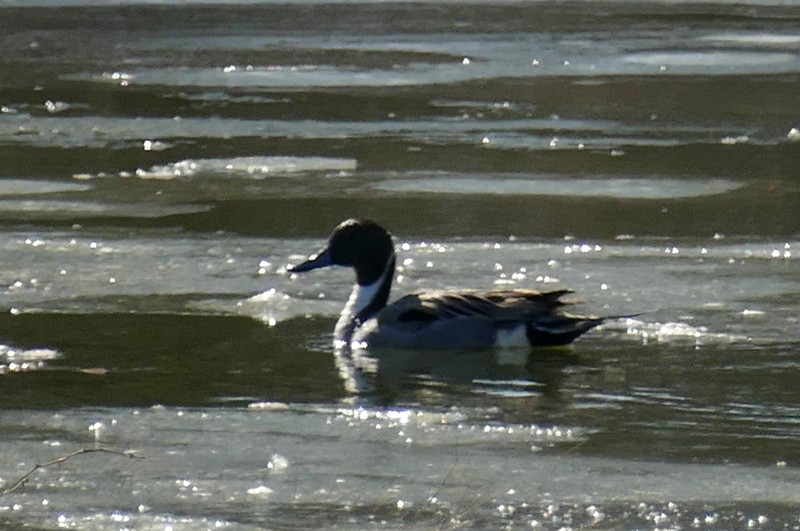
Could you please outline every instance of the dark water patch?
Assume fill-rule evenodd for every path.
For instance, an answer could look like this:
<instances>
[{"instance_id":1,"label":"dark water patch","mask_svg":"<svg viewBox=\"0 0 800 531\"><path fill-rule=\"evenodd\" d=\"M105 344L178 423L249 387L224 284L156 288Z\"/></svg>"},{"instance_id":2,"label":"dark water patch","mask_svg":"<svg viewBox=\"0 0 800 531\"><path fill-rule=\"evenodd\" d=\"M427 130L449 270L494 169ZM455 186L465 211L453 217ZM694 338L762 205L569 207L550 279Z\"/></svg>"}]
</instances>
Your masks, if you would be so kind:
<instances>
[{"instance_id":1,"label":"dark water patch","mask_svg":"<svg viewBox=\"0 0 800 531\"><path fill-rule=\"evenodd\" d=\"M219 404L218 399L230 396L249 397L250 401L266 400L313 401L335 400L343 395L331 355L305 351L306 327L279 326L270 328L248 318L192 316L161 314L102 314L80 315L58 314L25 314L17 316L2 313L0 320L4 340L19 345L46 345L63 353L60 358L48 363L46 369L33 372L4 374L0 402L6 408L60 408L107 405L124 406L178 405L191 406Z\"/></svg>"},{"instance_id":2,"label":"dark water patch","mask_svg":"<svg viewBox=\"0 0 800 531\"><path fill-rule=\"evenodd\" d=\"M412 234L417 226L425 226L427 237L445 237L504 236L560 238L568 234L584 238L612 239L619 234L658 236L707 237L724 228L729 235L768 234L791 237L796 233L797 194L762 195L754 197L750 191L745 197L718 199L711 204L698 200L643 203L618 200L587 200L507 196L498 197L484 196L451 198L442 196L378 197L362 200L354 198L272 198L261 201L230 201L218 204L211 211L195 214L170 216L151 221L154 226L180 226L189 230L224 230L239 234L272 236L280 233L295 237L310 237L325 234L340 220L355 216L381 219L399 235ZM95 225L99 222L83 218L75 221ZM407 217L409 209L416 213L413 220ZM685 219L694 219L695 225L687 226ZM310 211L316 212L314 216L306 215ZM114 222L105 218L102 223Z\"/></svg>"}]
</instances>

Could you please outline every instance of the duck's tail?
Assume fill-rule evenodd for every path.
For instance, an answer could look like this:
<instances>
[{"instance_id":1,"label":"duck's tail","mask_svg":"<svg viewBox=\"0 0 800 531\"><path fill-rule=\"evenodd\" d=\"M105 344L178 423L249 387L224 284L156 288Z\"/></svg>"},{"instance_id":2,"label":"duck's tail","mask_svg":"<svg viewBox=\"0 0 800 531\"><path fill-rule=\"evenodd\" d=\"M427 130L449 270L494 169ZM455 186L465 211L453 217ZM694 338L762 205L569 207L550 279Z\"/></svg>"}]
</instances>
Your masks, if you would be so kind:
<instances>
[{"instance_id":1,"label":"duck's tail","mask_svg":"<svg viewBox=\"0 0 800 531\"><path fill-rule=\"evenodd\" d=\"M583 316L564 314L553 315L548 319L544 320L540 319L526 323L526 335L531 345L544 347L561 346L569 344L583 334L609 320L625 319L637 317L643 313L612 315L603 317Z\"/></svg>"}]
</instances>

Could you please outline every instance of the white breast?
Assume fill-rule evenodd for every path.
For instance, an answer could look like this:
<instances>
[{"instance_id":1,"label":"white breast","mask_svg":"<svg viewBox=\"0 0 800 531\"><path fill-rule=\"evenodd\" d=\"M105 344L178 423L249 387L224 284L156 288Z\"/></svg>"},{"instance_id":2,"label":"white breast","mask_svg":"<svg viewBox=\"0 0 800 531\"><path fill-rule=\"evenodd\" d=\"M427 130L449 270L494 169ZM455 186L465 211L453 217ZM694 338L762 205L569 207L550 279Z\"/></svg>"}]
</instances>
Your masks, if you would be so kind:
<instances>
[{"instance_id":1,"label":"white breast","mask_svg":"<svg viewBox=\"0 0 800 531\"><path fill-rule=\"evenodd\" d=\"M526 334L526 326L523 322L518 325L510 328L501 328L496 331L495 345L500 348L510 348L529 347L530 343Z\"/></svg>"},{"instance_id":2,"label":"white breast","mask_svg":"<svg viewBox=\"0 0 800 531\"><path fill-rule=\"evenodd\" d=\"M381 279L370 285L363 286L355 284L348 300L338 319L335 329L335 338L340 339L344 338L345 332L349 326L351 326L354 318L362 310L374 299L381 286L383 279Z\"/></svg>"}]
</instances>

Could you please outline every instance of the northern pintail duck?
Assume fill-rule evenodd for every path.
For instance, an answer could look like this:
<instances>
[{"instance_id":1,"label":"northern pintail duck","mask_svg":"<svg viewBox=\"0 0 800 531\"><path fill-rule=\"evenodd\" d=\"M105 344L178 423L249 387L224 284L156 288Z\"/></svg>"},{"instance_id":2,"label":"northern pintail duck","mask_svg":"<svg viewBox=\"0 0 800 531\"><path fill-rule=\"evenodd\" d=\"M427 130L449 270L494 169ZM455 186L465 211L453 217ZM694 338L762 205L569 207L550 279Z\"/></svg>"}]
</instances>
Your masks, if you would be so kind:
<instances>
[{"instance_id":1,"label":"northern pintail duck","mask_svg":"<svg viewBox=\"0 0 800 531\"><path fill-rule=\"evenodd\" d=\"M569 344L579 336L602 323L606 318L574 315L563 312L562 307L571 303L559 300L572 291L566 289L546 292L524 289L475 291L471 290L445 290L413 292L387 305L395 269L395 255L392 237L383 227L372 221L352 219L340 223L333 231L325 248L302 263L288 268L288 272L299 273L335 265L351 267L355 270L356 284L335 326L335 340L348 344L352 341L364 342L369 346L421 349L484 349L494 347L531 346L557 346Z\"/></svg>"}]
</instances>

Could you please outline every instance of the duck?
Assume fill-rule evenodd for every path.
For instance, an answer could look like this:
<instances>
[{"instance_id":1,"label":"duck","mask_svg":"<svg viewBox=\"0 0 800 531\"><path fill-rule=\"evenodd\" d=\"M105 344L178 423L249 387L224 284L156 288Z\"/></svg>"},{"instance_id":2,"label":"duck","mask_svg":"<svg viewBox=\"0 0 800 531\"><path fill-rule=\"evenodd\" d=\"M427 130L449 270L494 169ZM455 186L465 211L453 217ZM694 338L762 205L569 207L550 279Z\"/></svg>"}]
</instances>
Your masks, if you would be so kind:
<instances>
[{"instance_id":1,"label":"duck","mask_svg":"<svg viewBox=\"0 0 800 531\"><path fill-rule=\"evenodd\" d=\"M301 263L287 267L287 273L298 274L332 266L351 267L355 273L355 284L334 328L334 342L339 345L350 345L353 341L362 346L425 350L473 350L516 347L561 347L569 344L583 334L614 317L580 316L563 311L573 303L561 299L572 290L539 291L530 289L449 290L429 290L412 292L389 304L389 298L395 271L396 255L392 235L378 223L365 219L348 219L336 226L324 248Z\"/></svg>"}]
</instances>

